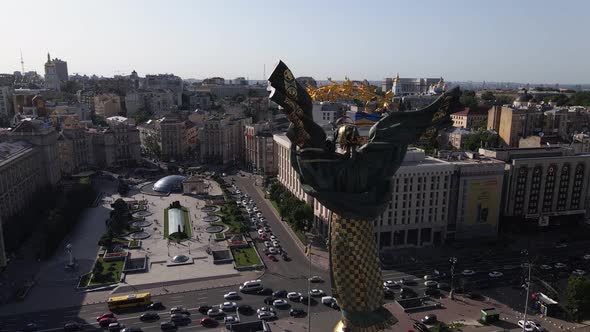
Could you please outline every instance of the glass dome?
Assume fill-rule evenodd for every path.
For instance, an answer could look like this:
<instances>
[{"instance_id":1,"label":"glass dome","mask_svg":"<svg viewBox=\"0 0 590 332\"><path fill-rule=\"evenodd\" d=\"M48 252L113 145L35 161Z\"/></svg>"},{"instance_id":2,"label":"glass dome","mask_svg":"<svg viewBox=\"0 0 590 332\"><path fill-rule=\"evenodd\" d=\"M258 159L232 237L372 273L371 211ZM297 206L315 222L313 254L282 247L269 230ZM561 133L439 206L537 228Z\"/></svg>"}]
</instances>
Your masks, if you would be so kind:
<instances>
[{"instance_id":1,"label":"glass dome","mask_svg":"<svg viewBox=\"0 0 590 332\"><path fill-rule=\"evenodd\" d=\"M162 178L157 181L153 186L153 190L159 192L167 193L175 191L182 191L182 183L186 178L185 176L177 175L171 175Z\"/></svg>"},{"instance_id":2,"label":"glass dome","mask_svg":"<svg viewBox=\"0 0 590 332\"><path fill-rule=\"evenodd\" d=\"M189 257L188 257L184 255L177 255L172 258L172 260L173 262L178 263L185 262L189 260Z\"/></svg>"}]
</instances>

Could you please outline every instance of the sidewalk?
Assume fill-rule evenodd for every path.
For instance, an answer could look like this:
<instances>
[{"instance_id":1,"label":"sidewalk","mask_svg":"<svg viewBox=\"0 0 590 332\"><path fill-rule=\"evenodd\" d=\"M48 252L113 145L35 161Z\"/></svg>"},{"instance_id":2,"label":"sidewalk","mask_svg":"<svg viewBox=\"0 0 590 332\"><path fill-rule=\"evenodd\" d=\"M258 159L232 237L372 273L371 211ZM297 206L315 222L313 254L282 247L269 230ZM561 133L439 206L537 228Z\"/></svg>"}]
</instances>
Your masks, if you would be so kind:
<instances>
[{"instance_id":1,"label":"sidewalk","mask_svg":"<svg viewBox=\"0 0 590 332\"><path fill-rule=\"evenodd\" d=\"M312 244L311 255L311 260L312 264L324 270L329 270L329 254L327 250L323 248L318 247ZM284 228L285 228L301 252L305 255L305 246L293 231L289 224L283 223ZM259 186L253 186L261 197L262 197L269 208L278 220L282 222L282 218L281 217L272 204L265 196L265 195Z\"/></svg>"}]
</instances>

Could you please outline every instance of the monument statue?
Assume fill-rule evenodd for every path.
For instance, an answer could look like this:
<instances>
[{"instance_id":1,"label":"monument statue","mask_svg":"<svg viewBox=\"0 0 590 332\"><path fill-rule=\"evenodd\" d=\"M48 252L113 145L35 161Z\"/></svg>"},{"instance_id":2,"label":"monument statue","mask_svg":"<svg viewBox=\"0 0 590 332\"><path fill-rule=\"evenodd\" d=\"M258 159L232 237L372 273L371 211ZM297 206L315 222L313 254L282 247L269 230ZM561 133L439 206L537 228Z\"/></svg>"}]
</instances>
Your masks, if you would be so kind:
<instances>
[{"instance_id":1,"label":"monument statue","mask_svg":"<svg viewBox=\"0 0 590 332\"><path fill-rule=\"evenodd\" d=\"M429 106L421 110L384 112L380 120L371 127L367 143L362 146L357 127L343 120L335 132L333 140L327 140L325 132L312 119L312 99L307 90L296 81L295 77L286 65L280 61L269 78L270 99L280 105L291 123L287 135L291 142L291 164L299 175L303 190L316 199L332 212L329 221L329 244L332 291L341 308L342 318L335 331L380 331L391 326L398 321L384 306L384 293L378 253L374 237L373 220L382 214L391 199L392 188L391 179L404 159L408 145L416 140L430 128L438 129L450 124L449 114L459 110L460 90L456 88L444 94Z\"/></svg>"}]
</instances>

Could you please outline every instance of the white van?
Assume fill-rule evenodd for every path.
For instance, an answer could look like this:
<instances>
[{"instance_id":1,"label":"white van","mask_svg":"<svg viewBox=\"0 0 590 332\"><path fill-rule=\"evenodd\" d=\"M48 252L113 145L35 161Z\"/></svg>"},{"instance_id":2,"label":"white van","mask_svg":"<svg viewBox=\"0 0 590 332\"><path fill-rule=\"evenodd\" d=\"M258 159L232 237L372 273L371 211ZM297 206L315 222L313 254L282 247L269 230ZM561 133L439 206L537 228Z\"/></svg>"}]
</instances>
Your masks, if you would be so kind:
<instances>
[{"instance_id":1,"label":"white van","mask_svg":"<svg viewBox=\"0 0 590 332\"><path fill-rule=\"evenodd\" d=\"M251 280L243 283L239 288L241 292L249 292L258 291L263 289L263 286L261 280Z\"/></svg>"}]
</instances>

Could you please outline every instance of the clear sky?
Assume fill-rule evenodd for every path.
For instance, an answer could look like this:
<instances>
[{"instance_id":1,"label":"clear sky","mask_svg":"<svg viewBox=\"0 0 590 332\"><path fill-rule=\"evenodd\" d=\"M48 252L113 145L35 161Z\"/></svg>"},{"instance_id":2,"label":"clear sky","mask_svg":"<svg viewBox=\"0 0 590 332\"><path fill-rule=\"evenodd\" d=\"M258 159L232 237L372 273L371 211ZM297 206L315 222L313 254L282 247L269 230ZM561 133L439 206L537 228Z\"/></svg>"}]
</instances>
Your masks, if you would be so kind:
<instances>
[{"instance_id":1,"label":"clear sky","mask_svg":"<svg viewBox=\"0 0 590 332\"><path fill-rule=\"evenodd\" d=\"M346 75L354 79L380 80L399 72L401 77L442 76L448 80L499 81L550 83L590 83L590 1L550 0L513 0L369 1L287 0L133 1L121 0L79 1L48 1L2 0L0 23L2 34L0 52L0 72L20 71L20 52L22 48L26 70L35 70L42 74L47 52L67 61L70 74L76 73L112 76L119 72L128 74L135 68L141 77L148 73L174 73L184 78L227 77L245 76L251 79L262 79L265 64L267 76L278 59L285 61L297 76L312 76L317 79L341 79Z\"/></svg>"}]
</instances>

